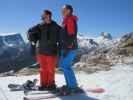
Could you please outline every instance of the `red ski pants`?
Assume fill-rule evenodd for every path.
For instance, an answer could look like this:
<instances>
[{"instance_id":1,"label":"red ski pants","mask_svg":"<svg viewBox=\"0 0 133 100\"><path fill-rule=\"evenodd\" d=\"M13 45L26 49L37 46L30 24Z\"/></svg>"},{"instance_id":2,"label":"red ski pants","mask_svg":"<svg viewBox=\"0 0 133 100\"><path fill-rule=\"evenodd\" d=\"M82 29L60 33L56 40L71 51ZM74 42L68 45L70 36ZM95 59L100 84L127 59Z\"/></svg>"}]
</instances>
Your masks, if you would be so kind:
<instances>
[{"instance_id":1,"label":"red ski pants","mask_svg":"<svg viewBox=\"0 0 133 100\"><path fill-rule=\"evenodd\" d=\"M39 54L41 55L37 55L37 60L40 65L40 85L43 86L47 86L48 87L54 84L55 84L55 70L57 63L57 56L51 56L45 55Z\"/></svg>"}]
</instances>

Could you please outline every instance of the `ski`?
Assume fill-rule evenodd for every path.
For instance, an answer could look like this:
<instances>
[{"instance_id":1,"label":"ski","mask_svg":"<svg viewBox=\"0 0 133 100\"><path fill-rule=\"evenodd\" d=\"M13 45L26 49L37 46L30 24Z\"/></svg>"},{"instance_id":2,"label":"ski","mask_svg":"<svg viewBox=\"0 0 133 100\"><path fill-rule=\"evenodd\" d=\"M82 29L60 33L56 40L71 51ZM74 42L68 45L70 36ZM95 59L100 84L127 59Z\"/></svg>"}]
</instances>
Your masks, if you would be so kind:
<instances>
[{"instance_id":1,"label":"ski","mask_svg":"<svg viewBox=\"0 0 133 100\"><path fill-rule=\"evenodd\" d=\"M37 90L33 90L31 91L24 91L24 94L27 95L34 95L41 94L45 94L54 93L50 91L41 91Z\"/></svg>"},{"instance_id":2,"label":"ski","mask_svg":"<svg viewBox=\"0 0 133 100\"><path fill-rule=\"evenodd\" d=\"M68 95L62 95L59 93L53 93L49 91L42 91L32 92L29 94L23 97L25 98L22 100L40 100L54 98L58 97L71 96L82 94L85 94L89 92L94 93L103 93L106 91L102 88L96 88L94 89L83 89L84 92L81 92Z\"/></svg>"},{"instance_id":3,"label":"ski","mask_svg":"<svg viewBox=\"0 0 133 100\"><path fill-rule=\"evenodd\" d=\"M25 96L23 100L40 100L53 98L60 97L64 97L65 95L61 95L57 93L54 94L50 93L49 94L45 94L37 95L39 94L35 95ZM83 93L75 93L77 94L70 95L66 95L67 96L71 96L81 94L85 94Z\"/></svg>"},{"instance_id":4,"label":"ski","mask_svg":"<svg viewBox=\"0 0 133 100\"><path fill-rule=\"evenodd\" d=\"M24 91L24 89L23 85L15 84L9 84L8 87L10 91Z\"/></svg>"},{"instance_id":5,"label":"ski","mask_svg":"<svg viewBox=\"0 0 133 100\"><path fill-rule=\"evenodd\" d=\"M9 84L8 87L10 91L23 91L36 90L37 87L36 84L38 80L36 79L32 80L34 81L28 80L23 84Z\"/></svg>"}]
</instances>

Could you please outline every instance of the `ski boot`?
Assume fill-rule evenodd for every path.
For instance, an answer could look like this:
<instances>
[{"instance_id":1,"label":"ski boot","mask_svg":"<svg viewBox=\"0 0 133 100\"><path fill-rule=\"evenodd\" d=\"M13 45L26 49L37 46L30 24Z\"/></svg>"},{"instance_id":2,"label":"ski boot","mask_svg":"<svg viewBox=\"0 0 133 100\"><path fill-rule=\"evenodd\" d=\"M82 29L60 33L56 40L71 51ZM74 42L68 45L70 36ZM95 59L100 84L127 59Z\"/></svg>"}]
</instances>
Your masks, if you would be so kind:
<instances>
[{"instance_id":1,"label":"ski boot","mask_svg":"<svg viewBox=\"0 0 133 100\"><path fill-rule=\"evenodd\" d=\"M39 86L38 89L40 91L52 91L50 92L54 91L52 92L56 91L57 86L54 84L50 86Z\"/></svg>"},{"instance_id":2,"label":"ski boot","mask_svg":"<svg viewBox=\"0 0 133 100\"><path fill-rule=\"evenodd\" d=\"M24 94L27 94L29 91L38 90L38 87L36 85L38 81L37 79L32 80L34 81L28 80L21 86L23 86Z\"/></svg>"},{"instance_id":3,"label":"ski boot","mask_svg":"<svg viewBox=\"0 0 133 100\"><path fill-rule=\"evenodd\" d=\"M67 96L68 95L72 95L80 93L84 93L84 90L78 87L74 88L69 88L69 87L64 85L64 86L61 87L59 93L60 91L60 95Z\"/></svg>"},{"instance_id":4,"label":"ski boot","mask_svg":"<svg viewBox=\"0 0 133 100\"><path fill-rule=\"evenodd\" d=\"M36 89L36 85L38 80L36 79L32 80L34 81L28 80L23 84L24 89L27 90L32 90Z\"/></svg>"}]
</instances>

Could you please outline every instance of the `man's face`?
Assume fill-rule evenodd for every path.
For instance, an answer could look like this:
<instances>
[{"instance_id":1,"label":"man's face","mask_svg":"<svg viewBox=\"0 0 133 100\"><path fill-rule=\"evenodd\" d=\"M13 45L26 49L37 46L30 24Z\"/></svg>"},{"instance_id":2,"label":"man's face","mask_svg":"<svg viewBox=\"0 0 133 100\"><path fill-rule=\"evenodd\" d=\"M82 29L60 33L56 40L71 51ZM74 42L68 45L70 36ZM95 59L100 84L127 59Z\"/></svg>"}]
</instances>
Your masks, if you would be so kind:
<instances>
[{"instance_id":1,"label":"man's face","mask_svg":"<svg viewBox=\"0 0 133 100\"><path fill-rule=\"evenodd\" d=\"M49 14L45 13L42 15L42 19L45 23L49 23L47 24L51 23L51 16Z\"/></svg>"},{"instance_id":2,"label":"man's face","mask_svg":"<svg viewBox=\"0 0 133 100\"><path fill-rule=\"evenodd\" d=\"M70 14L70 10L65 7L62 9L62 15L65 16L69 16Z\"/></svg>"}]
</instances>

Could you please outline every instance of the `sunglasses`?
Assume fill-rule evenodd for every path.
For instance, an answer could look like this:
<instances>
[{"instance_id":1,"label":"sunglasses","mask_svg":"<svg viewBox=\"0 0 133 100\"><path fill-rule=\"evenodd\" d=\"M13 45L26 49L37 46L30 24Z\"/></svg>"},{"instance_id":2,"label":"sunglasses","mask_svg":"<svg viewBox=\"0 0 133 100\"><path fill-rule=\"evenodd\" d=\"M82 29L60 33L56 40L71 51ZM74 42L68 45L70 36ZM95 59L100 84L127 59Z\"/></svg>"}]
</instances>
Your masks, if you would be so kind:
<instances>
[{"instance_id":1,"label":"sunglasses","mask_svg":"<svg viewBox=\"0 0 133 100\"><path fill-rule=\"evenodd\" d=\"M41 16L41 20L45 20L46 18L47 17Z\"/></svg>"}]
</instances>

